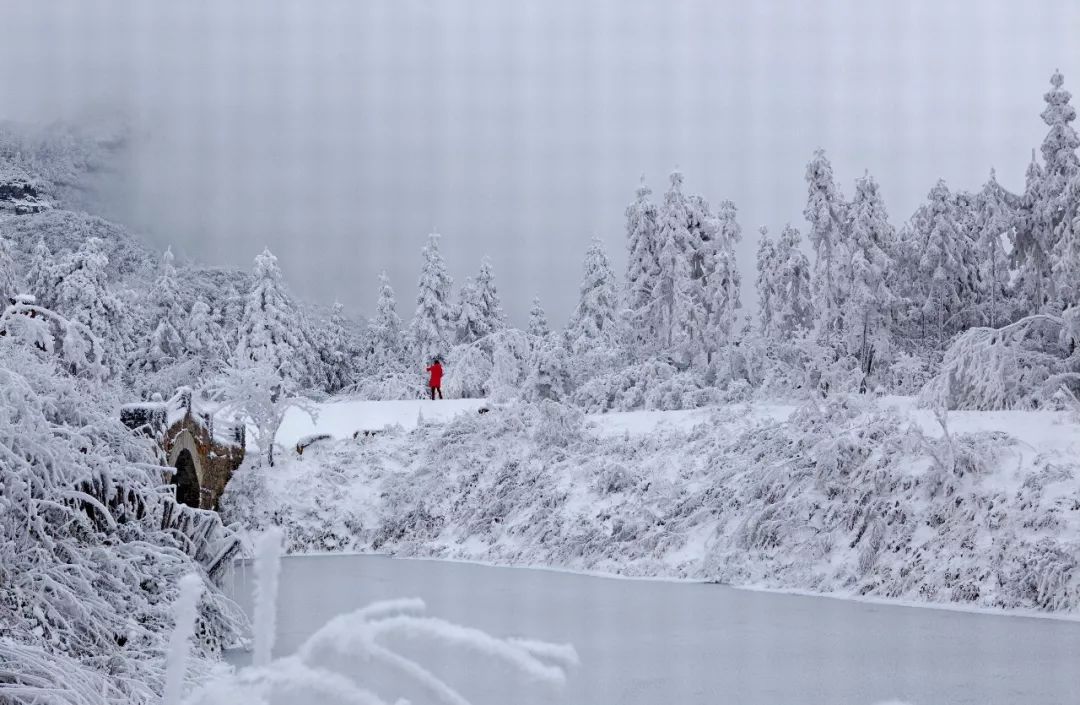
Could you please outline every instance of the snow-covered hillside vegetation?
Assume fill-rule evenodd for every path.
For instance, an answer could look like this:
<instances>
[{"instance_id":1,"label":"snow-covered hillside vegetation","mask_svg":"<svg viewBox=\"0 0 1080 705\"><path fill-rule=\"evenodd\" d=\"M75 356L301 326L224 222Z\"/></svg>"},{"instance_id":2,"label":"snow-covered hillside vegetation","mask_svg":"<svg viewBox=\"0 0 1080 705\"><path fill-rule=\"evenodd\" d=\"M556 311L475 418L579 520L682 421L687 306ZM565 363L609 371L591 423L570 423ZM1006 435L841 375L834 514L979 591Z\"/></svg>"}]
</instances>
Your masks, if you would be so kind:
<instances>
[{"instance_id":1,"label":"snow-covered hillside vegetation","mask_svg":"<svg viewBox=\"0 0 1080 705\"><path fill-rule=\"evenodd\" d=\"M553 402L493 407L486 415L466 410L452 420L313 445L269 472L250 470L233 481L224 504L226 516L253 529L284 526L294 552L358 550L595 570L628 575L685 577L736 584L931 602L1070 612L1080 607L1080 463L1080 422L1067 412L958 412L939 419L902 399L869 400L856 396L792 407L729 406L691 412L590 415Z\"/></svg>"}]
</instances>

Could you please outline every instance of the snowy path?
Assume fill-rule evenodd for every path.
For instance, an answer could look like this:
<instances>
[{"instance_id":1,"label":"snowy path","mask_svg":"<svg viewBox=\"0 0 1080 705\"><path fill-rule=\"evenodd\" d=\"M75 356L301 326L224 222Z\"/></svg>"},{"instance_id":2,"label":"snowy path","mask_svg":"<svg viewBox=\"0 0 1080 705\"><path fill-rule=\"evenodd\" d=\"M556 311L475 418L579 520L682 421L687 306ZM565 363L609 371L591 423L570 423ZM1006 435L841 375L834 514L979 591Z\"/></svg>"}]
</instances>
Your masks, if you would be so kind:
<instances>
[{"instance_id":1,"label":"snowy path","mask_svg":"<svg viewBox=\"0 0 1080 705\"><path fill-rule=\"evenodd\" d=\"M716 705L869 705L894 698L917 705L1056 705L1080 702L1080 623L873 604L824 598L737 590L715 585L610 579L543 570L488 567L470 564L354 555L290 556L283 561L276 655L287 654L330 617L380 599L415 595L427 601L429 614L500 635L518 635L575 645L582 665L571 671L566 692L520 697L525 684L512 682L466 656L419 651L433 671L451 674L448 679L477 704L555 702L579 705ZM250 611L250 570L239 566L234 587L239 604Z\"/></svg>"}]
</instances>

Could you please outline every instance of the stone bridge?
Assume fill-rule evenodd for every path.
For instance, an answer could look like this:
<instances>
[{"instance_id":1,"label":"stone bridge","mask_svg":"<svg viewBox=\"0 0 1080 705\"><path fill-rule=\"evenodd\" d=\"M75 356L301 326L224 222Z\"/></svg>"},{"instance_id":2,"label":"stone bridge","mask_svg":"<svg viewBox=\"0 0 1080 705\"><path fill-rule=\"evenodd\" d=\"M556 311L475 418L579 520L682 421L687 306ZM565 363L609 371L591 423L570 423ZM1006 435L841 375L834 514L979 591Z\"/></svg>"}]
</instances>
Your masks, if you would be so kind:
<instances>
[{"instance_id":1,"label":"stone bridge","mask_svg":"<svg viewBox=\"0 0 1080 705\"><path fill-rule=\"evenodd\" d=\"M121 420L128 428L147 434L157 441L172 472L167 472L167 479L176 485L176 498L178 502L197 508L216 510L221 495L233 472L240 466L245 454L245 430L242 424L227 424L215 420L212 414L196 408L191 388L181 388L171 399L124 405L121 409Z\"/></svg>"}]
</instances>

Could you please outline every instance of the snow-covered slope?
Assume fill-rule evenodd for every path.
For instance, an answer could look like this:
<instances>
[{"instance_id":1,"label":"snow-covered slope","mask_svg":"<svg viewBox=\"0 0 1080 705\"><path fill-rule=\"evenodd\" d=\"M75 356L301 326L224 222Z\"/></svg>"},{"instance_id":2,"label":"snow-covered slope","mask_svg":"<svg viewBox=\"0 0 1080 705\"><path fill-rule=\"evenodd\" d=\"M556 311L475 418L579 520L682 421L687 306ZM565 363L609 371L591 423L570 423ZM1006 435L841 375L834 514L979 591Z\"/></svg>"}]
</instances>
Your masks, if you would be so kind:
<instances>
[{"instance_id":1,"label":"snow-covered slope","mask_svg":"<svg viewBox=\"0 0 1080 705\"><path fill-rule=\"evenodd\" d=\"M596 570L619 574L683 577L776 588L1001 607L1073 612L1080 603L1080 484L1077 463L1080 426L1064 412L950 413L946 431L927 410L912 410L908 399L837 399L822 407L724 407L698 411L612 414L592 418L554 403L493 408L489 414L460 414L447 421L322 445L265 473L240 472L226 494L226 517L256 528L278 523L288 528L291 551L359 550Z\"/></svg>"}]
</instances>

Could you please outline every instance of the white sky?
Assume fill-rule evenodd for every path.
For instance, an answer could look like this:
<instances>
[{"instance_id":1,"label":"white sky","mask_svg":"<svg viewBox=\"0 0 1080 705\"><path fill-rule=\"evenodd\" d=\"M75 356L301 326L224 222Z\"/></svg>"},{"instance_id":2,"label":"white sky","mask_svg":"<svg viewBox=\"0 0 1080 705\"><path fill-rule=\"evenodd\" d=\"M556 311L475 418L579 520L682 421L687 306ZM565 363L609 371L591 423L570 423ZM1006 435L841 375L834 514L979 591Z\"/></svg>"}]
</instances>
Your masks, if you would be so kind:
<instances>
[{"instance_id":1,"label":"white sky","mask_svg":"<svg viewBox=\"0 0 1080 705\"><path fill-rule=\"evenodd\" d=\"M743 231L744 299L751 303L756 228L803 222L805 164L817 146L827 149L845 193L865 168L877 177L895 223L907 218L939 176L957 188L979 188L993 165L1005 186L1022 189L1025 166L1047 130L1039 118L1053 69L1065 72L1066 87L1080 93L1080 2L983 0L679 2L625 0L427 1L414 0L109 2L0 0L0 118L34 121L120 115L135 131L135 150L108 198L110 214L146 233L153 243L207 263L246 266L264 245L277 253L295 292L325 304L338 297L353 312L374 310L379 269L389 271L403 318L411 317L423 238L437 226L456 283L475 273L484 254L492 256L506 308L522 324L532 295L540 294L554 323L564 322L575 302L582 256L592 235L602 237L620 275L624 264L624 211L642 172L660 199L672 167L685 171L687 191L737 202Z\"/></svg>"}]
</instances>

